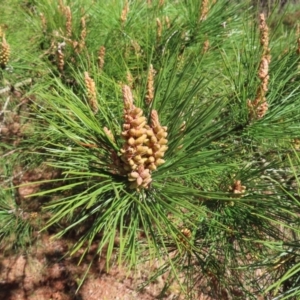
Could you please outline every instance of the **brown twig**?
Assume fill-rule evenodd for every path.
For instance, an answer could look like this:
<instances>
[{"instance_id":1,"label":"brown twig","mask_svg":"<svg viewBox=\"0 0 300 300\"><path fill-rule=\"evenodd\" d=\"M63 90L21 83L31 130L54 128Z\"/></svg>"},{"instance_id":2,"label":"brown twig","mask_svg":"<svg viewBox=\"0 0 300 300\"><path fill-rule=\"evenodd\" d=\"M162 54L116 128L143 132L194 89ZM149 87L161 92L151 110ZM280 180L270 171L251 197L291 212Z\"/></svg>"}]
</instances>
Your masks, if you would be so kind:
<instances>
[{"instance_id":1,"label":"brown twig","mask_svg":"<svg viewBox=\"0 0 300 300\"><path fill-rule=\"evenodd\" d=\"M2 113L3 115L6 110L6 108L10 100L10 98L9 96L6 100L6 102L5 102L3 107L1 111L0 112L0 118L2 115Z\"/></svg>"},{"instance_id":2,"label":"brown twig","mask_svg":"<svg viewBox=\"0 0 300 300\"><path fill-rule=\"evenodd\" d=\"M0 95L3 94L4 94L20 87L25 86L23 85L28 85L32 83L32 78L29 78L24 80L20 82L19 82L14 85L3 87L5 88L0 89Z\"/></svg>"},{"instance_id":3,"label":"brown twig","mask_svg":"<svg viewBox=\"0 0 300 300\"><path fill-rule=\"evenodd\" d=\"M21 150L19 149L14 149L6 153L5 153L0 157L3 158L12 154L15 153L15 152Z\"/></svg>"}]
</instances>

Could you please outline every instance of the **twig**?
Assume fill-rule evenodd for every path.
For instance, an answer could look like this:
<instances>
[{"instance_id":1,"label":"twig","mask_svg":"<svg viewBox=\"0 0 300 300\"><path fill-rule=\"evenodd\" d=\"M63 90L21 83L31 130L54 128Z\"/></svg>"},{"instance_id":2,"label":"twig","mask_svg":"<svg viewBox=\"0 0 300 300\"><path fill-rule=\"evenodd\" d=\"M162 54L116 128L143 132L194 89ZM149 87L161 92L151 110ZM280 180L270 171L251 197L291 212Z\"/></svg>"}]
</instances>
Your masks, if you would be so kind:
<instances>
[{"instance_id":1,"label":"twig","mask_svg":"<svg viewBox=\"0 0 300 300\"><path fill-rule=\"evenodd\" d=\"M14 85L10 86L7 86L1 89L0 90L0 95L3 94L4 94L25 85L28 85L32 83L32 79L30 78L28 78L23 81L19 82Z\"/></svg>"},{"instance_id":2,"label":"twig","mask_svg":"<svg viewBox=\"0 0 300 300\"><path fill-rule=\"evenodd\" d=\"M24 171L21 171L16 174L12 176L7 179L2 181L1 184L4 184L10 182L14 179L18 177L19 177L19 176L24 174Z\"/></svg>"},{"instance_id":3,"label":"twig","mask_svg":"<svg viewBox=\"0 0 300 300\"><path fill-rule=\"evenodd\" d=\"M20 149L14 149L2 155L1 158L2 158L14 153L15 152L19 150Z\"/></svg>"},{"instance_id":4,"label":"twig","mask_svg":"<svg viewBox=\"0 0 300 300\"><path fill-rule=\"evenodd\" d=\"M32 83L32 78L27 78L29 79L26 79L23 81L16 83L13 87L14 89L15 87L15 89L25 85L28 85Z\"/></svg>"},{"instance_id":5,"label":"twig","mask_svg":"<svg viewBox=\"0 0 300 300\"><path fill-rule=\"evenodd\" d=\"M2 113L3 115L6 110L8 104L10 100L10 97L7 97L6 101L1 111L0 112L0 118L2 115Z\"/></svg>"},{"instance_id":6,"label":"twig","mask_svg":"<svg viewBox=\"0 0 300 300\"><path fill-rule=\"evenodd\" d=\"M3 94L4 94L11 91L11 87L9 86L6 87L0 90L0 95Z\"/></svg>"}]
</instances>

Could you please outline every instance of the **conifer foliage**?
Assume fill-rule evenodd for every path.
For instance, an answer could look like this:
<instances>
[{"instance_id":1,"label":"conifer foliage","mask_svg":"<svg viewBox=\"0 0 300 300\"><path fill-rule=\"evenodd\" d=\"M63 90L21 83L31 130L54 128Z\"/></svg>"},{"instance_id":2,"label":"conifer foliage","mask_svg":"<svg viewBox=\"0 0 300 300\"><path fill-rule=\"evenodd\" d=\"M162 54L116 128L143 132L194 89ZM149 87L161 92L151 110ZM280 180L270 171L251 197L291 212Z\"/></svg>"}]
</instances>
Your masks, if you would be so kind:
<instances>
[{"instance_id":1,"label":"conifer foliage","mask_svg":"<svg viewBox=\"0 0 300 300\"><path fill-rule=\"evenodd\" d=\"M29 14L36 32L32 38L39 46L39 63L45 67L45 74L32 88L35 98L32 114L36 127L30 136L30 156L54 169L56 173L30 197L49 197L41 206L41 214L45 215L40 230L53 230L58 239L69 233L75 235L77 240L72 246L69 255L83 249L83 257L96 243L97 255L105 253L108 268L115 254L119 263L131 268L136 266L147 257L151 262L159 258L161 262L149 280L154 280L163 273L167 279L161 297L175 281L186 299L197 299L199 293L205 293L216 299L256 299L261 294L272 299L287 299L300 294L300 289L294 284L284 284L289 280L297 278L300 268L297 260L299 245L299 219L297 142L300 138L299 33L296 29L286 31L284 26L274 26L274 19L279 18L278 12L268 15L257 10L246 1L193 0L189 1L84 1L52 1L42 0L34 4L34 11ZM3 69L11 63L10 48L4 34L0 35L0 62Z\"/></svg>"}]
</instances>

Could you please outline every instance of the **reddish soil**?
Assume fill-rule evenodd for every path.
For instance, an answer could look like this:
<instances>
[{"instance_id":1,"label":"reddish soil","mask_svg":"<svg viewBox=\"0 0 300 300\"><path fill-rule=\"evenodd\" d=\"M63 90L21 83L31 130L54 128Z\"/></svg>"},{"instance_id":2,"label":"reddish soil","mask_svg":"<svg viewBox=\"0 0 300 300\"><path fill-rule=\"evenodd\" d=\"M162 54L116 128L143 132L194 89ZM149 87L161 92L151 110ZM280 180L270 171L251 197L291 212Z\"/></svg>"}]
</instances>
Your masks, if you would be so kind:
<instances>
[{"instance_id":1,"label":"reddish soil","mask_svg":"<svg viewBox=\"0 0 300 300\"><path fill-rule=\"evenodd\" d=\"M95 260L84 283L78 292L76 292L79 283L92 258L92 255L87 255L85 261L78 265L78 257L71 258L69 257L62 258L68 247L70 241L62 240L53 240L49 236L45 235L39 238L38 242L28 248L26 252L14 255L4 252L0 254L0 299L7 300L113 300L111 299L130 300L139 299L146 300L157 299L164 283L163 278L145 288L142 292L137 291L138 284L146 280L151 268L143 266L135 275L128 275L124 269L116 267L112 267L108 273L103 269L105 264L104 259ZM159 299L185 299L180 294L179 289L174 286L166 296ZM196 299L210 299L202 297Z\"/></svg>"}]
</instances>

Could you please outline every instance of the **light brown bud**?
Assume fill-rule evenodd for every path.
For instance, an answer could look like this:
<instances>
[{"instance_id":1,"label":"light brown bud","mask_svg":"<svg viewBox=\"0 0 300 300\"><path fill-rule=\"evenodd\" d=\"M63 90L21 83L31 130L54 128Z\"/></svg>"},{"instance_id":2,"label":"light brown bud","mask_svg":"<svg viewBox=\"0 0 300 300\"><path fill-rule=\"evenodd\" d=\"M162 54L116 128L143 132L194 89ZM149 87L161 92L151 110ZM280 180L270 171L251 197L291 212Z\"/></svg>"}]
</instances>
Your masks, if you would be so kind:
<instances>
[{"instance_id":1,"label":"light brown bud","mask_svg":"<svg viewBox=\"0 0 300 300\"><path fill-rule=\"evenodd\" d=\"M151 113L151 126L153 129L156 128L161 127L159 121L158 114L156 110L152 110ZM156 132L155 129L154 132Z\"/></svg>"},{"instance_id":2,"label":"light brown bud","mask_svg":"<svg viewBox=\"0 0 300 300\"><path fill-rule=\"evenodd\" d=\"M149 177L150 175L149 169L147 169L143 170L140 174L140 175L143 179Z\"/></svg>"},{"instance_id":3,"label":"light brown bud","mask_svg":"<svg viewBox=\"0 0 300 300\"><path fill-rule=\"evenodd\" d=\"M137 153L142 154L146 153L148 149L148 147L146 146L139 145L136 147Z\"/></svg>"},{"instance_id":4,"label":"light brown bud","mask_svg":"<svg viewBox=\"0 0 300 300\"><path fill-rule=\"evenodd\" d=\"M165 138L166 138L168 134L167 133L166 131L165 131L161 128L157 134L156 135L158 139Z\"/></svg>"},{"instance_id":5,"label":"light brown bud","mask_svg":"<svg viewBox=\"0 0 300 300\"><path fill-rule=\"evenodd\" d=\"M145 126L146 122L146 118L143 116L142 116L138 118L133 120L131 123L131 126L137 127L139 126L143 127L143 123Z\"/></svg>"},{"instance_id":6,"label":"light brown bud","mask_svg":"<svg viewBox=\"0 0 300 300\"><path fill-rule=\"evenodd\" d=\"M159 40L161 38L162 34L162 24L159 18L156 18L157 30L157 39Z\"/></svg>"},{"instance_id":7,"label":"light brown bud","mask_svg":"<svg viewBox=\"0 0 300 300\"><path fill-rule=\"evenodd\" d=\"M143 157L140 161L141 166L142 165L145 164L148 158L147 157Z\"/></svg>"},{"instance_id":8,"label":"light brown bud","mask_svg":"<svg viewBox=\"0 0 300 300\"><path fill-rule=\"evenodd\" d=\"M115 141L115 139L111 131L112 130L110 130L106 127L103 128L105 133L111 141Z\"/></svg>"},{"instance_id":9,"label":"light brown bud","mask_svg":"<svg viewBox=\"0 0 300 300\"><path fill-rule=\"evenodd\" d=\"M136 127L138 128L143 128L146 124L146 118L145 121L141 123L141 124Z\"/></svg>"},{"instance_id":10,"label":"light brown bud","mask_svg":"<svg viewBox=\"0 0 300 300\"><path fill-rule=\"evenodd\" d=\"M136 106L132 112L132 114L136 116L137 118L142 116L143 114L143 113L142 109L141 109L137 107Z\"/></svg>"},{"instance_id":11,"label":"light brown bud","mask_svg":"<svg viewBox=\"0 0 300 300\"><path fill-rule=\"evenodd\" d=\"M133 158L136 163L139 164L139 162L140 162L142 158L141 155L137 155Z\"/></svg>"},{"instance_id":12,"label":"light brown bud","mask_svg":"<svg viewBox=\"0 0 300 300\"><path fill-rule=\"evenodd\" d=\"M128 86L124 85L122 89L124 104L124 120L122 137L126 140L122 149L121 150L121 160L124 164L123 171L128 172L128 180L130 183L130 188L138 191L142 188L149 188L149 185L152 180L151 176L151 172L157 169L157 166L164 163L163 156L168 147L166 145L168 141L166 138L167 136L166 127L162 127L159 122L157 113L154 109L151 113L151 124L147 125L147 118L143 114L142 110L134 105L133 98L130 88ZM128 150L132 148L132 152ZM152 153L156 152L155 155Z\"/></svg>"},{"instance_id":13,"label":"light brown bud","mask_svg":"<svg viewBox=\"0 0 300 300\"><path fill-rule=\"evenodd\" d=\"M168 16L166 16L165 19L166 25L168 29L171 27L171 24Z\"/></svg>"},{"instance_id":14,"label":"light brown bud","mask_svg":"<svg viewBox=\"0 0 300 300\"><path fill-rule=\"evenodd\" d=\"M148 159L149 164L150 163L153 163L155 160L156 159L152 156L151 155Z\"/></svg>"},{"instance_id":15,"label":"light brown bud","mask_svg":"<svg viewBox=\"0 0 300 300\"><path fill-rule=\"evenodd\" d=\"M98 52L98 59L97 57L98 62L98 66L100 70L102 70L104 66L105 60L104 61L105 57L105 53L106 49L105 46L101 46Z\"/></svg>"},{"instance_id":16,"label":"light brown bud","mask_svg":"<svg viewBox=\"0 0 300 300\"><path fill-rule=\"evenodd\" d=\"M140 137L140 136L145 134L145 130L143 128L137 129L133 128L129 130L129 134L134 137Z\"/></svg>"},{"instance_id":17,"label":"light brown bud","mask_svg":"<svg viewBox=\"0 0 300 300\"><path fill-rule=\"evenodd\" d=\"M123 138L127 139L127 138L129 135L128 131L125 131L121 132L121 134Z\"/></svg>"},{"instance_id":18,"label":"light brown bud","mask_svg":"<svg viewBox=\"0 0 300 300\"><path fill-rule=\"evenodd\" d=\"M128 181L132 182L137 180L135 179L137 178L135 178L128 176Z\"/></svg>"},{"instance_id":19,"label":"light brown bud","mask_svg":"<svg viewBox=\"0 0 300 300\"><path fill-rule=\"evenodd\" d=\"M166 145L168 142L168 140L164 138L162 138L157 142L161 145Z\"/></svg>"},{"instance_id":20,"label":"light brown bud","mask_svg":"<svg viewBox=\"0 0 300 300\"><path fill-rule=\"evenodd\" d=\"M4 34L3 34L2 38L2 42L0 44L0 65L2 68L6 67L7 64L9 60L10 54L10 47L8 43L6 41Z\"/></svg>"},{"instance_id":21,"label":"light brown bud","mask_svg":"<svg viewBox=\"0 0 300 300\"><path fill-rule=\"evenodd\" d=\"M159 144L154 144L152 147L155 153L156 152L161 148L161 145Z\"/></svg>"},{"instance_id":22,"label":"light brown bud","mask_svg":"<svg viewBox=\"0 0 300 300\"><path fill-rule=\"evenodd\" d=\"M95 83L93 79L89 76L88 72L84 72L85 81L86 89L87 96L89 104L91 108L94 113L97 113L99 108L98 107L97 96Z\"/></svg>"},{"instance_id":23,"label":"light brown bud","mask_svg":"<svg viewBox=\"0 0 300 300\"><path fill-rule=\"evenodd\" d=\"M145 99L146 104L149 105L153 101L154 97L154 91L155 93L154 86L154 81L155 71L152 64L151 63L149 69L148 73L147 86L147 91Z\"/></svg>"},{"instance_id":24,"label":"light brown bud","mask_svg":"<svg viewBox=\"0 0 300 300\"><path fill-rule=\"evenodd\" d=\"M154 154L154 155L156 159L158 159L163 157L165 153L161 151L157 152Z\"/></svg>"},{"instance_id":25,"label":"light brown bud","mask_svg":"<svg viewBox=\"0 0 300 300\"><path fill-rule=\"evenodd\" d=\"M154 134L152 129L148 129L147 131L146 129L146 133L148 137L152 137Z\"/></svg>"},{"instance_id":26,"label":"light brown bud","mask_svg":"<svg viewBox=\"0 0 300 300\"><path fill-rule=\"evenodd\" d=\"M72 33L72 15L71 10L69 6L66 6L65 9L66 23L66 35L67 37L71 37Z\"/></svg>"},{"instance_id":27,"label":"light brown bud","mask_svg":"<svg viewBox=\"0 0 300 300\"><path fill-rule=\"evenodd\" d=\"M127 15L129 11L129 5L128 0L126 0L121 14L121 19L120 17L122 25L124 25L124 23L125 23L127 19Z\"/></svg>"},{"instance_id":28,"label":"light brown bud","mask_svg":"<svg viewBox=\"0 0 300 300\"><path fill-rule=\"evenodd\" d=\"M206 20L209 9L209 1L207 0L202 0L200 11L200 14L199 21L203 21Z\"/></svg>"},{"instance_id":29,"label":"light brown bud","mask_svg":"<svg viewBox=\"0 0 300 300\"><path fill-rule=\"evenodd\" d=\"M143 182L142 186L146 188L148 188L150 183L152 182L152 180L151 176L148 177L143 180Z\"/></svg>"},{"instance_id":30,"label":"light brown bud","mask_svg":"<svg viewBox=\"0 0 300 300\"><path fill-rule=\"evenodd\" d=\"M135 164L135 163L131 158L128 162L130 166L136 165Z\"/></svg>"},{"instance_id":31,"label":"light brown bud","mask_svg":"<svg viewBox=\"0 0 300 300\"><path fill-rule=\"evenodd\" d=\"M148 148L147 153L147 155L152 155L153 154L153 150L150 148Z\"/></svg>"},{"instance_id":32,"label":"light brown bud","mask_svg":"<svg viewBox=\"0 0 300 300\"><path fill-rule=\"evenodd\" d=\"M165 160L161 159L158 159L156 162L156 166L157 166L161 165L165 163Z\"/></svg>"},{"instance_id":33,"label":"light brown bud","mask_svg":"<svg viewBox=\"0 0 300 300\"><path fill-rule=\"evenodd\" d=\"M125 110L126 110L130 109L129 110L133 108L133 97L130 87L126 85L123 85L122 90L124 104Z\"/></svg>"},{"instance_id":34,"label":"light brown bud","mask_svg":"<svg viewBox=\"0 0 300 300\"><path fill-rule=\"evenodd\" d=\"M147 137L147 136L148 135L144 134L141 136L137 139L136 139L134 144L137 145L142 145L143 144Z\"/></svg>"},{"instance_id":35,"label":"light brown bud","mask_svg":"<svg viewBox=\"0 0 300 300\"><path fill-rule=\"evenodd\" d=\"M150 141L152 142L150 143L156 144L158 141L155 135L151 136Z\"/></svg>"},{"instance_id":36,"label":"light brown bud","mask_svg":"<svg viewBox=\"0 0 300 300\"><path fill-rule=\"evenodd\" d=\"M164 152L168 149L168 146L164 145L162 145L159 150L159 151Z\"/></svg>"},{"instance_id":37,"label":"light brown bud","mask_svg":"<svg viewBox=\"0 0 300 300\"><path fill-rule=\"evenodd\" d=\"M134 79L131 73L128 71L127 74L126 78L127 82L131 88L132 86L133 88Z\"/></svg>"},{"instance_id":38,"label":"light brown bud","mask_svg":"<svg viewBox=\"0 0 300 300\"><path fill-rule=\"evenodd\" d=\"M143 178L142 177L138 177L136 181L138 186L142 185L143 181Z\"/></svg>"},{"instance_id":39,"label":"light brown bud","mask_svg":"<svg viewBox=\"0 0 300 300\"><path fill-rule=\"evenodd\" d=\"M134 171L135 172L132 172L128 175L132 178L135 178L136 179L140 176L139 173Z\"/></svg>"},{"instance_id":40,"label":"light brown bud","mask_svg":"<svg viewBox=\"0 0 300 300\"><path fill-rule=\"evenodd\" d=\"M77 52L83 51L82 50L85 46L85 42L87 33L86 24L85 16L84 15L81 19L81 26L80 41L79 40L78 47Z\"/></svg>"},{"instance_id":41,"label":"light brown bud","mask_svg":"<svg viewBox=\"0 0 300 300\"><path fill-rule=\"evenodd\" d=\"M130 146L134 146L135 144L135 139L131 137L128 141L128 143Z\"/></svg>"},{"instance_id":42,"label":"light brown bud","mask_svg":"<svg viewBox=\"0 0 300 300\"><path fill-rule=\"evenodd\" d=\"M151 163L148 167L149 170L154 171L157 169L156 165L153 163Z\"/></svg>"},{"instance_id":43,"label":"light brown bud","mask_svg":"<svg viewBox=\"0 0 300 300\"><path fill-rule=\"evenodd\" d=\"M147 151L148 147L140 145L139 144L136 148L137 153L142 155L143 154Z\"/></svg>"}]
</instances>

